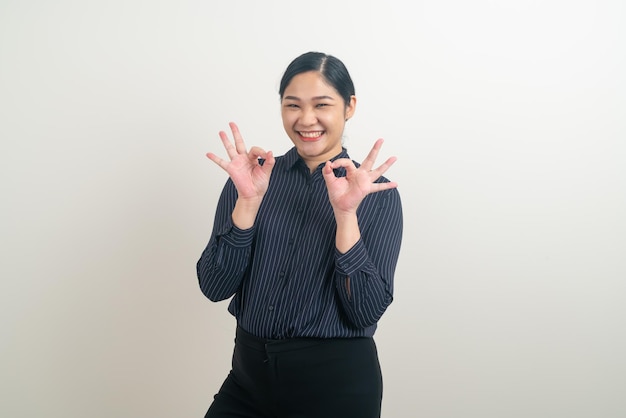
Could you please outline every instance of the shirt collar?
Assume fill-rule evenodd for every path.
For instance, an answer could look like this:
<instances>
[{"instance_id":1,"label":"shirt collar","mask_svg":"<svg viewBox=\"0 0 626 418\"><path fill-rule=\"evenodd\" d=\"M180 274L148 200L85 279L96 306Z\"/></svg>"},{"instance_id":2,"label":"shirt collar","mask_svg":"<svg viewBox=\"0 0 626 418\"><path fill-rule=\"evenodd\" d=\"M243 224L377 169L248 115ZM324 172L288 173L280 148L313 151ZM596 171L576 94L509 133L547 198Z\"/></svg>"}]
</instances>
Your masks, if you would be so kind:
<instances>
[{"instance_id":1,"label":"shirt collar","mask_svg":"<svg viewBox=\"0 0 626 418\"><path fill-rule=\"evenodd\" d=\"M287 171L293 168L298 164L302 164L306 167L306 164L302 158L298 154L296 147L292 147L284 156L286 164L284 169ZM347 152L347 148L342 147L341 152L329 160L332 161L342 158L350 158Z\"/></svg>"}]
</instances>

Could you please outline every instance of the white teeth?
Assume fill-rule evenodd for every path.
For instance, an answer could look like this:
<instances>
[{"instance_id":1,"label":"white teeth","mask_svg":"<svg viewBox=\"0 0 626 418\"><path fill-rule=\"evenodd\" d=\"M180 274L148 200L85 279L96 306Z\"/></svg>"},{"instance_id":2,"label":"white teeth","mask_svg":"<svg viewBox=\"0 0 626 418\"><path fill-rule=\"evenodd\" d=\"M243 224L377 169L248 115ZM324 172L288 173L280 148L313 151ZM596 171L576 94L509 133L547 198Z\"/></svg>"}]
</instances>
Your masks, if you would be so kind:
<instances>
[{"instance_id":1,"label":"white teeth","mask_svg":"<svg viewBox=\"0 0 626 418\"><path fill-rule=\"evenodd\" d=\"M320 136L323 132L324 131L320 131L316 132L299 132L301 136L309 138L314 138Z\"/></svg>"}]
</instances>

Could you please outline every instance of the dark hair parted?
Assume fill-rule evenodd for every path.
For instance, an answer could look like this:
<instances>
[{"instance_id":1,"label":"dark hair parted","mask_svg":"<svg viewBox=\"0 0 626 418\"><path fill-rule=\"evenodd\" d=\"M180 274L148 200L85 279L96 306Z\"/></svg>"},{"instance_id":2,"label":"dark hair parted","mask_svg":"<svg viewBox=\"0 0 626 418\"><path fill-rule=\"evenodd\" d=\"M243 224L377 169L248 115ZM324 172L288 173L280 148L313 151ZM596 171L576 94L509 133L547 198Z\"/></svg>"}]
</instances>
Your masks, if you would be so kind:
<instances>
[{"instance_id":1,"label":"dark hair parted","mask_svg":"<svg viewBox=\"0 0 626 418\"><path fill-rule=\"evenodd\" d=\"M350 102L351 96L355 95L355 90L353 82L346 67L341 60L331 55L319 52L307 52L294 59L287 67L280 82L279 93L281 100L288 85L295 76L302 73L312 71L319 72L328 84L335 88L343 99L347 106Z\"/></svg>"}]
</instances>

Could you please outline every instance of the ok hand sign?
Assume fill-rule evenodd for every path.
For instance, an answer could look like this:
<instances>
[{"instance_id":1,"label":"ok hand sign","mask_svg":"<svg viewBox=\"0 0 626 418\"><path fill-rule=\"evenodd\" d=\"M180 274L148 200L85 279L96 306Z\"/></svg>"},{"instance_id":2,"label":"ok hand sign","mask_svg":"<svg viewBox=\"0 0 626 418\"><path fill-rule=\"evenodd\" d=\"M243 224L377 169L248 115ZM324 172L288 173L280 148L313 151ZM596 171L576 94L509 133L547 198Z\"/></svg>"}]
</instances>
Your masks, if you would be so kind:
<instances>
[{"instance_id":1,"label":"ok hand sign","mask_svg":"<svg viewBox=\"0 0 626 418\"><path fill-rule=\"evenodd\" d=\"M245 144L237 126L234 122L229 123L234 140L234 146L224 131L220 131L219 135L230 160L225 160L210 152L206 154L208 158L214 162L227 172L232 180L237 190L239 199L261 201L268 187L270 175L275 163L275 160L271 151L267 152L261 148L254 146L247 152ZM259 159L264 159L263 165L260 164Z\"/></svg>"}]
</instances>

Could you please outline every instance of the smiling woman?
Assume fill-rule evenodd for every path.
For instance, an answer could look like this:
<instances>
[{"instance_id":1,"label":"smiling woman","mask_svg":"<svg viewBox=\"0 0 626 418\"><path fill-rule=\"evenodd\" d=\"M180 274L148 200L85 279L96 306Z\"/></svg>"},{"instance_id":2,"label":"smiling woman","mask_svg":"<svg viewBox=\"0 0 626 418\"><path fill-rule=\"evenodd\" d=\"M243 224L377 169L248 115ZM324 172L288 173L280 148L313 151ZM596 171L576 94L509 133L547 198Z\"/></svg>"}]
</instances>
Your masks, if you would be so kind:
<instances>
[{"instance_id":1,"label":"smiling woman","mask_svg":"<svg viewBox=\"0 0 626 418\"><path fill-rule=\"evenodd\" d=\"M282 116L284 128L302 157L311 171L315 170L319 164L326 161L340 153L342 146L342 137L345 123L354 113L356 102L356 97L352 94L347 102L340 96L336 88L329 84L320 72L310 71L296 75L291 81L283 94L282 103Z\"/></svg>"},{"instance_id":2,"label":"smiling woman","mask_svg":"<svg viewBox=\"0 0 626 418\"><path fill-rule=\"evenodd\" d=\"M342 149L341 141L345 123L354 113L356 105L355 89L348 71L339 59L320 53L310 52L293 61L286 70L279 89L282 103L282 116L284 128L309 168L313 171L321 163L338 154Z\"/></svg>"},{"instance_id":3,"label":"smiling woman","mask_svg":"<svg viewBox=\"0 0 626 418\"><path fill-rule=\"evenodd\" d=\"M295 146L283 156L275 157L271 152L255 146L248 150L236 124L230 123L234 144L225 132L219 132L229 160L210 152L206 156L230 174L217 207L212 235L197 264L199 283L202 291L212 302L232 298L228 310L238 320L232 368L205 417L309 417L380 418L382 394L382 375L373 337L379 320L393 299L393 280L402 237L402 208L396 184L382 176L396 160L393 156L375 168L375 162L382 145L382 139L377 140L362 164L352 161L341 142L346 121L354 114L356 103L353 84L346 68L337 58L312 51L295 59L285 71L280 87L283 127Z\"/></svg>"}]
</instances>

